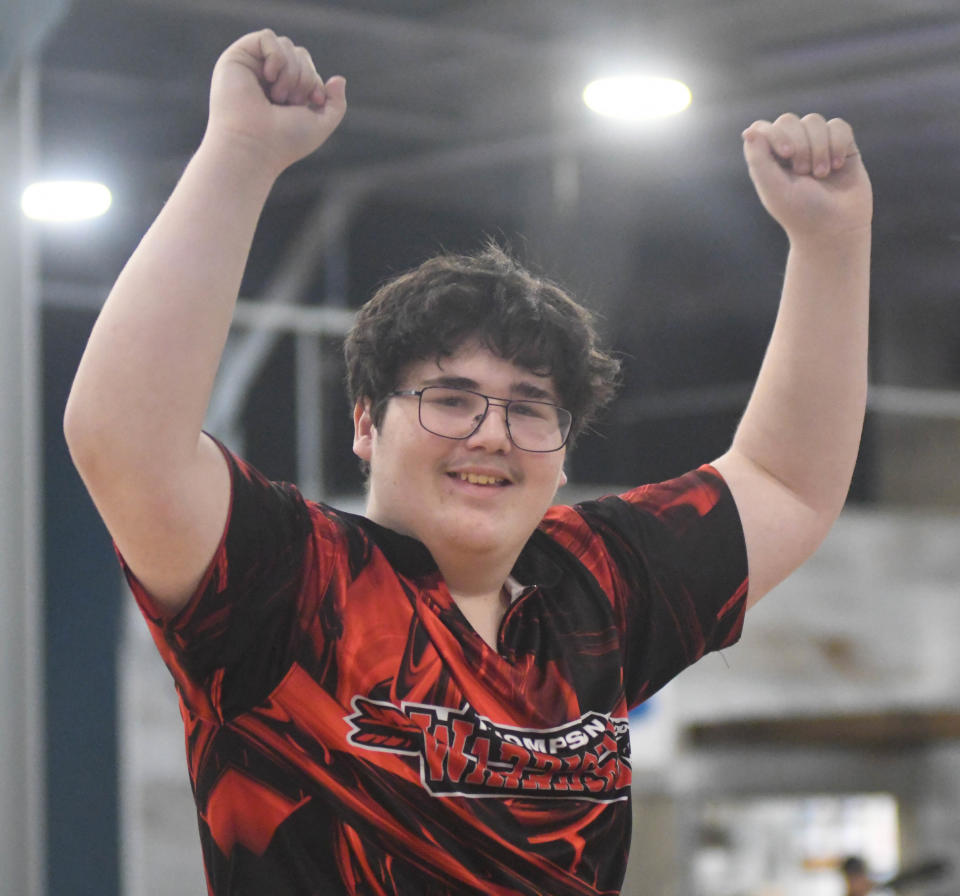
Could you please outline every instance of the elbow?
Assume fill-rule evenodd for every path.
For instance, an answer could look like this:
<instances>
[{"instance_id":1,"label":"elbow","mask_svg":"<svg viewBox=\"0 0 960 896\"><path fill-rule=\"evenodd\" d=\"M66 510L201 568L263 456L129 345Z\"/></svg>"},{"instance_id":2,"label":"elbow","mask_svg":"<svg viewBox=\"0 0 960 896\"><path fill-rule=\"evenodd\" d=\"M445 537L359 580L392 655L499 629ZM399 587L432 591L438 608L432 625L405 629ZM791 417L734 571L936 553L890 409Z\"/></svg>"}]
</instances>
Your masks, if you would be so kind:
<instances>
[{"instance_id":1,"label":"elbow","mask_svg":"<svg viewBox=\"0 0 960 896\"><path fill-rule=\"evenodd\" d=\"M67 399L62 422L62 431L72 462L85 480L85 473L93 468L98 454L96 446L96 428L92 422L89 409L84 407L82 399L78 397L73 389Z\"/></svg>"},{"instance_id":2,"label":"elbow","mask_svg":"<svg viewBox=\"0 0 960 896\"><path fill-rule=\"evenodd\" d=\"M73 389L68 396L64 411L62 423L62 429L65 440L72 453L74 447L79 441L81 437L81 428L83 420L82 414L78 408Z\"/></svg>"},{"instance_id":3,"label":"elbow","mask_svg":"<svg viewBox=\"0 0 960 896\"><path fill-rule=\"evenodd\" d=\"M62 420L62 432L73 464L88 487L103 473L115 473L121 464L122 458L118 453L122 443L121 433L118 428L119 418L100 402L91 401L91 395L74 387L67 399Z\"/></svg>"},{"instance_id":4,"label":"elbow","mask_svg":"<svg viewBox=\"0 0 960 896\"><path fill-rule=\"evenodd\" d=\"M83 442L84 416L76 398L74 390L71 390L66 402L62 422L62 430L65 441L72 457Z\"/></svg>"}]
</instances>

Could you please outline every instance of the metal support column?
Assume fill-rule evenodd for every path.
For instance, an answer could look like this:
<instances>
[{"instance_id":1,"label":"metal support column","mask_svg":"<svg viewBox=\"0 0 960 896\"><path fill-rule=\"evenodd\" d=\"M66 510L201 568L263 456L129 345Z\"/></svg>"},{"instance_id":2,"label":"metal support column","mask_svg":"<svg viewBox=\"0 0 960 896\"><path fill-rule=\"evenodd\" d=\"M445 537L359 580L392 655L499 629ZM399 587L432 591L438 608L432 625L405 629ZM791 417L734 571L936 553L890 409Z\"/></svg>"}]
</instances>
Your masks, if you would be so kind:
<instances>
[{"instance_id":1,"label":"metal support column","mask_svg":"<svg viewBox=\"0 0 960 896\"><path fill-rule=\"evenodd\" d=\"M0 81L0 216L8 225L0 229L0 496L0 768L0 862L4 892L40 896L45 891L43 813L42 661L40 562L40 513L38 331L38 295L35 253L30 229L19 210L19 196L33 159L36 134L36 79L32 67L27 66Z\"/></svg>"}]
</instances>

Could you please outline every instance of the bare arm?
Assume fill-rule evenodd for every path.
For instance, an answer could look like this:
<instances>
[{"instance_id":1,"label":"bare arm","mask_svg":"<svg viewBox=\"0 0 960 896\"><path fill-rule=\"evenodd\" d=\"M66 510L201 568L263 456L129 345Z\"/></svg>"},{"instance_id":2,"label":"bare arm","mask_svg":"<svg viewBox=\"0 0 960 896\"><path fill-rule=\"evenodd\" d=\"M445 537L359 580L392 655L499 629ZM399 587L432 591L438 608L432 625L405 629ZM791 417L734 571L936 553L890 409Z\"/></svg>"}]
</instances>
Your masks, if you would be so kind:
<instances>
[{"instance_id":1,"label":"bare arm","mask_svg":"<svg viewBox=\"0 0 960 896\"><path fill-rule=\"evenodd\" d=\"M859 447L866 401L870 246L871 188L849 127L844 121L789 115L770 122L756 122L744 132L744 149L750 173L763 204L789 235L790 246L781 301L774 329L754 391L729 451L714 463L731 487L745 527L752 604L804 561L822 541L844 505Z\"/></svg>"},{"instance_id":2,"label":"bare arm","mask_svg":"<svg viewBox=\"0 0 960 896\"><path fill-rule=\"evenodd\" d=\"M275 179L286 167L319 147L338 125L345 111L344 79L321 81L307 52L267 30L241 38L223 53L213 73L208 126L202 142L168 202L122 271L96 322L68 399L64 429L74 462L111 533L134 572L161 606L172 613L184 604L198 583L220 538L229 500L229 483L224 459L201 429L252 239L264 204Z\"/></svg>"}]
</instances>

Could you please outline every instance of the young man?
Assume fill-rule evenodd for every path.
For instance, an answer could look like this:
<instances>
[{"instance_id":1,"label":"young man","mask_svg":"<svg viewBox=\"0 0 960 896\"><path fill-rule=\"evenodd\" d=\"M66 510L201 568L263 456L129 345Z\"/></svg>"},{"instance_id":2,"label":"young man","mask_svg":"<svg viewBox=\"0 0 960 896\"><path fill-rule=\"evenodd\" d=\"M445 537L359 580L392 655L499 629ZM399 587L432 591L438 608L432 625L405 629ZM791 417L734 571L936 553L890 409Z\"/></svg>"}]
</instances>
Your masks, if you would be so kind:
<instances>
[{"instance_id":1,"label":"young man","mask_svg":"<svg viewBox=\"0 0 960 896\"><path fill-rule=\"evenodd\" d=\"M494 248L474 258L439 258L387 286L362 310L346 346L355 421L354 450L369 469L365 518L304 501L294 487L271 483L200 431L256 221L275 177L326 141L346 112L344 79L320 80L306 51L266 30L238 40L214 68L208 131L171 198L122 273L96 324L69 399L64 428L76 463L116 543L135 594L179 691L211 893L488 894L615 894L622 883L630 829L627 712L701 655L737 639L745 610L813 552L842 508L856 455L865 403L871 190L847 123L810 116L754 123L743 133L746 159L760 198L790 238L781 309L754 393L728 453L679 479L571 508L551 508L569 439L609 396L617 365L598 348L585 312L552 285L532 278Z\"/></svg>"}]
</instances>

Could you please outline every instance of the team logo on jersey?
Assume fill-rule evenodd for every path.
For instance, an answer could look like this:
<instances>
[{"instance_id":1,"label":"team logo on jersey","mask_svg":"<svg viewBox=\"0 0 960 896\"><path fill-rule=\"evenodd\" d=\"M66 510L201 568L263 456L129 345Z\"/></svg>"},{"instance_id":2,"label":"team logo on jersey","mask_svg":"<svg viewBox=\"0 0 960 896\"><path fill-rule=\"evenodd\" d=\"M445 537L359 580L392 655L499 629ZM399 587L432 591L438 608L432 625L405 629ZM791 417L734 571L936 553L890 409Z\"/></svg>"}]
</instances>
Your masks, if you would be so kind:
<instances>
[{"instance_id":1,"label":"team logo on jersey","mask_svg":"<svg viewBox=\"0 0 960 896\"><path fill-rule=\"evenodd\" d=\"M392 703L355 696L351 704L355 712L345 719L352 727L347 741L365 749L419 758L423 785L435 795L481 797L501 796L578 798L607 802L626 798L631 784L628 720L591 712L568 724L552 729L522 729L494 724L465 706L459 709L404 702L399 708Z\"/></svg>"}]
</instances>

